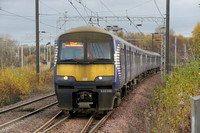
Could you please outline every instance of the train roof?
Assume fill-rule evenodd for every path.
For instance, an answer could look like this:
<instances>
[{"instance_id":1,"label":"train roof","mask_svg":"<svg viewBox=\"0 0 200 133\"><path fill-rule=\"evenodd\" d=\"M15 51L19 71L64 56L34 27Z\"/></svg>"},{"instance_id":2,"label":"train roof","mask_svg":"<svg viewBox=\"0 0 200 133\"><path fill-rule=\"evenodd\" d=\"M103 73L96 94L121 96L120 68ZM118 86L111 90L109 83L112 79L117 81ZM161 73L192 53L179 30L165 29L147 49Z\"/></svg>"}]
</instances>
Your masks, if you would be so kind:
<instances>
[{"instance_id":1,"label":"train roof","mask_svg":"<svg viewBox=\"0 0 200 133\"><path fill-rule=\"evenodd\" d=\"M73 28L64 33L64 34L78 32L97 32L111 35L112 37L113 34L105 30L98 27L90 26L80 26L82 27Z\"/></svg>"},{"instance_id":2,"label":"train roof","mask_svg":"<svg viewBox=\"0 0 200 133\"><path fill-rule=\"evenodd\" d=\"M133 47L137 50L141 52L143 52L150 55L160 56L160 54L153 52L149 52L151 51L144 50L136 46L134 46L134 45L119 37L110 32L107 31L101 28L92 26L83 26L79 27L73 28L60 35L61 36L65 34L79 32L96 32L110 35L111 36L116 39L117 39L122 42L129 46Z\"/></svg>"}]
</instances>

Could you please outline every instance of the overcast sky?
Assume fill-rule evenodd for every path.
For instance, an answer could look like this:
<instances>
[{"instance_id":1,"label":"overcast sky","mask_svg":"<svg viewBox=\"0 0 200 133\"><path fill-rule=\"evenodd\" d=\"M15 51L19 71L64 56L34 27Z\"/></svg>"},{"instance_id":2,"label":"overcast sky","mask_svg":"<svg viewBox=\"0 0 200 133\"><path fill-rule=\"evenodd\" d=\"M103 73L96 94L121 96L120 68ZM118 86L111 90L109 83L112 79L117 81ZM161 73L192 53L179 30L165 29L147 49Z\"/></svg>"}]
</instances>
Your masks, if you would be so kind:
<instances>
[{"instance_id":1,"label":"overcast sky","mask_svg":"<svg viewBox=\"0 0 200 133\"><path fill-rule=\"evenodd\" d=\"M97 12L99 16L124 16L128 15L130 17L160 17L165 16L166 12L166 0L80 0L82 5L75 0L39 0L40 8L40 31L44 31L47 36L51 34L58 34L70 28L78 26L85 25L88 23L88 20L76 21L69 21L64 24L64 21L59 21L62 26L62 30L58 30L57 21L59 17L64 17L64 15L71 16L78 16L81 18L80 14L83 16L87 16L92 14L96 16ZM25 41L30 41L34 42L35 24L35 0L0 0L0 8L3 10L0 10L0 34L9 34L13 39ZM170 0L170 26L175 32L176 35L181 34L188 37L192 36L191 32L200 20L200 9L198 5L200 2L200 0ZM99 23L101 28L105 28L106 25L117 25L123 28L127 31L138 32L134 25L127 21L115 22L105 22L103 21ZM161 23L135 21L134 24L142 24L142 26L137 28L145 34L149 34L155 32L155 28ZM71 1L73 5L71 5L69 1ZM158 9L156 6L157 3ZM18 15L22 17L16 16Z\"/></svg>"}]
</instances>

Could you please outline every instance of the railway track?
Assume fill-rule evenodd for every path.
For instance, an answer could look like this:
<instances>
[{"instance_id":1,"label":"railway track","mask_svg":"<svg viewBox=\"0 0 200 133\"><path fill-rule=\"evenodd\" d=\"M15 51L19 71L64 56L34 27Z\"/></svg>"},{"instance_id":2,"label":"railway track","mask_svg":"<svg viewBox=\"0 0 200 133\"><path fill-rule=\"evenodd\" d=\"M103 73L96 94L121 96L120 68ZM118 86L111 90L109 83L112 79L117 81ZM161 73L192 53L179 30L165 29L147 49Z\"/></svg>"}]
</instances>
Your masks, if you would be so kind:
<instances>
[{"instance_id":1,"label":"railway track","mask_svg":"<svg viewBox=\"0 0 200 133\"><path fill-rule=\"evenodd\" d=\"M50 97L55 96L55 93L48 95L41 98L40 98L27 102L13 107L0 111L0 114L5 113L12 110L25 106L33 103L36 102L46 99Z\"/></svg>"},{"instance_id":2,"label":"railway track","mask_svg":"<svg viewBox=\"0 0 200 133\"><path fill-rule=\"evenodd\" d=\"M15 119L12 120L0 125L0 129L4 128L19 121L24 119L25 118L26 118L39 112L43 110L52 106L57 105L58 102L54 102L54 103L47 105L32 112L24 115Z\"/></svg>"},{"instance_id":3,"label":"railway track","mask_svg":"<svg viewBox=\"0 0 200 133\"><path fill-rule=\"evenodd\" d=\"M112 113L114 111L111 111L109 112L99 120L96 119L96 115L95 114L90 117L90 118L82 130L81 133L95 133L95 131L97 131L100 126L105 123L105 122L109 117ZM94 125L94 121L96 121L95 123Z\"/></svg>"},{"instance_id":4,"label":"railway track","mask_svg":"<svg viewBox=\"0 0 200 133\"><path fill-rule=\"evenodd\" d=\"M69 120L72 118L69 114L64 116L62 116L63 112L64 111L61 111L59 112L48 121L41 126L36 130L35 129L34 133L45 133L50 131L56 127L64 122L64 121ZM93 133L98 130L98 129L101 125L105 123L105 122L109 117L112 113L112 111L109 112L105 115L102 117L101 115L101 119L99 119L99 115L97 118L97 114L93 114L89 119L88 121L82 130L81 133L85 133L90 132L88 133Z\"/></svg>"},{"instance_id":5,"label":"railway track","mask_svg":"<svg viewBox=\"0 0 200 133\"><path fill-rule=\"evenodd\" d=\"M70 118L70 115L67 115L63 117L63 116L61 115L65 113L62 111L59 112L48 121L45 123L35 131L33 132L36 133L42 133L40 132L45 133L51 130L62 123L66 120Z\"/></svg>"},{"instance_id":6,"label":"railway track","mask_svg":"<svg viewBox=\"0 0 200 133\"><path fill-rule=\"evenodd\" d=\"M24 106L29 106L33 104L33 105L38 102L45 102L41 100L48 100L48 98L55 96L55 92L54 94L52 94L45 96L44 97L33 100L19 105L13 107L0 111L0 115L3 115L1 116L0 117L1 118L6 118L8 119L5 120L5 119L1 121L0 126L0 130L1 130L13 124L15 124L20 121L28 117L33 115L46 109L51 107L52 106L57 105L57 101L52 102L49 104L45 106L43 104L42 108L40 104L38 107L35 107L31 109L33 110L28 110L28 114L26 110L25 111L24 113L23 109L19 111L19 107L20 108ZM13 118L9 118L6 117L7 115L8 112L12 117ZM32 112L29 112L30 111Z\"/></svg>"}]
</instances>

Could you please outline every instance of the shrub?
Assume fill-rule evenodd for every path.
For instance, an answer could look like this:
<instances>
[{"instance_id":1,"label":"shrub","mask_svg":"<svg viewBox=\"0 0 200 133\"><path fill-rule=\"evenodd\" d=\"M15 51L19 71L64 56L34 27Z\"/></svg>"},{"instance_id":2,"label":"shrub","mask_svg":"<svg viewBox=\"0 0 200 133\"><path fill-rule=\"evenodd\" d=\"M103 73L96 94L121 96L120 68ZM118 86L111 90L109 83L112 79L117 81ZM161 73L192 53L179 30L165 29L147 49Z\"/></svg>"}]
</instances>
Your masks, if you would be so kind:
<instances>
[{"instance_id":1,"label":"shrub","mask_svg":"<svg viewBox=\"0 0 200 133\"><path fill-rule=\"evenodd\" d=\"M154 127L153 131L156 132L191 132L190 124L191 116L191 97L195 96L200 94L200 89L199 91L200 83L200 62L198 61L192 61L188 63L183 67L179 67L171 76L166 76L166 87L160 88L155 88L154 91L155 96L154 99L154 103L152 111L154 122Z\"/></svg>"},{"instance_id":2,"label":"shrub","mask_svg":"<svg viewBox=\"0 0 200 133\"><path fill-rule=\"evenodd\" d=\"M0 69L0 104L1 106L13 103L21 99L25 96L32 93L40 91L46 91L49 89L45 89L53 86L53 71L54 70L50 69L43 71L41 71L40 78L40 84L38 84L36 74L34 67L31 67L31 65L20 68L16 68L8 67Z\"/></svg>"}]
</instances>

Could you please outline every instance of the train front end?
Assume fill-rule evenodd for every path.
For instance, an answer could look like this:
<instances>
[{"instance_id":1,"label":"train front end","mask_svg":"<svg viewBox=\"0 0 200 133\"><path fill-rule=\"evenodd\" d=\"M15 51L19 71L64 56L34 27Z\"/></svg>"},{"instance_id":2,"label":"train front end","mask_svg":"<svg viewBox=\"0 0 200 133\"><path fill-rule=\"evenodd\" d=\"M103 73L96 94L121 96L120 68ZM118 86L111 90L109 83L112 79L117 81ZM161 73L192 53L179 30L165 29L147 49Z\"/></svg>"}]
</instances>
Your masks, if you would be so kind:
<instances>
[{"instance_id":1,"label":"train front end","mask_svg":"<svg viewBox=\"0 0 200 133\"><path fill-rule=\"evenodd\" d=\"M59 107L64 110L72 111L79 110L104 111L111 110L113 107L114 91L113 93L114 75L114 69L113 44L113 40L111 36L107 34L99 32L87 30L80 30L81 29L72 31L61 35L58 39L57 44L56 63L54 69L54 73L55 91L57 96Z\"/></svg>"}]
</instances>

